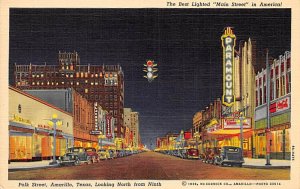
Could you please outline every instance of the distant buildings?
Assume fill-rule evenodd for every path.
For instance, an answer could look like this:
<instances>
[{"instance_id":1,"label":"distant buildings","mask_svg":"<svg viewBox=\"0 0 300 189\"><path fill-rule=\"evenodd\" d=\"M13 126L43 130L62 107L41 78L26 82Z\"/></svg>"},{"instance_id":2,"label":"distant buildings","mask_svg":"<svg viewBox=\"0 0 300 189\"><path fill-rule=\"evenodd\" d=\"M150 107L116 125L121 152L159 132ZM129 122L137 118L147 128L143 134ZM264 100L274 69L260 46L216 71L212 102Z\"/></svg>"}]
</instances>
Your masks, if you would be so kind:
<instances>
[{"instance_id":1,"label":"distant buildings","mask_svg":"<svg viewBox=\"0 0 300 189\"><path fill-rule=\"evenodd\" d=\"M141 142L139 134L139 113L137 112L133 112L131 108L124 108L124 125L129 128L130 138L129 146L134 147L132 148L137 148L140 146Z\"/></svg>"}]
</instances>

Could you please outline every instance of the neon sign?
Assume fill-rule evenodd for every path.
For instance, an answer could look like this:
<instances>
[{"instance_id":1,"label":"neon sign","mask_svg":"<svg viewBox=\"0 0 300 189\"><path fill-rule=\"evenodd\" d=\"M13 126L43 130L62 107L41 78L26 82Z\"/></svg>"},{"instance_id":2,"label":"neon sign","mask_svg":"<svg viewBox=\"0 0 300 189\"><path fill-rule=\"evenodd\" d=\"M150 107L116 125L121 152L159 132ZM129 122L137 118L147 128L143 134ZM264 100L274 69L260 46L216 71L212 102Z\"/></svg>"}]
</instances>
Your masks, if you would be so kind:
<instances>
[{"instance_id":1,"label":"neon sign","mask_svg":"<svg viewBox=\"0 0 300 189\"><path fill-rule=\"evenodd\" d=\"M233 33L232 29L229 27L227 27L224 32L225 33L221 36L223 51L223 92L222 101L225 106L231 106L233 105L235 101L234 88L234 52L236 36Z\"/></svg>"}]
</instances>

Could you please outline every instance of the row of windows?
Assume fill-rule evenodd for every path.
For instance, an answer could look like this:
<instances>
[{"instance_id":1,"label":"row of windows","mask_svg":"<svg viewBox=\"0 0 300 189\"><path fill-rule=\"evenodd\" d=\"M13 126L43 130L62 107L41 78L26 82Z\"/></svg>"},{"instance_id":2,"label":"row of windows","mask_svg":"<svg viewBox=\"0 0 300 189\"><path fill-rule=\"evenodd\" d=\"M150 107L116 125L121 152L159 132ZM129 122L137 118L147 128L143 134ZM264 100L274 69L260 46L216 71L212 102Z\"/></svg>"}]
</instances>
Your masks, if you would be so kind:
<instances>
[{"instance_id":1,"label":"row of windows","mask_svg":"<svg viewBox=\"0 0 300 189\"><path fill-rule=\"evenodd\" d=\"M290 93L291 91L291 72L289 72L285 75L282 75L282 76L275 79L271 79L270 84L270 101ZM264 85L256 88L256 106L262 105L262 104L266 103L266 96L267 88L266 90L266 85L264 82Z\"/></svg>"}]
</instances>

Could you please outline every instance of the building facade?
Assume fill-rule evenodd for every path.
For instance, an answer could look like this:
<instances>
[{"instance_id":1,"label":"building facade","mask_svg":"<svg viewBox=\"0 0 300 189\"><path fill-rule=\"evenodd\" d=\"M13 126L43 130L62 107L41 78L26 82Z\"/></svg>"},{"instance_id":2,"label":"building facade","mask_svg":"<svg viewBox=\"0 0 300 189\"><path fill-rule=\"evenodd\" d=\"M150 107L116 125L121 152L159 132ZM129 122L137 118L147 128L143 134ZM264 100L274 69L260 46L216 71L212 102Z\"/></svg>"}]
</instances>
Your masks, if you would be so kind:
<instances>
[{"instance_id":1,"label":"building facade","mask_svg":"<svg viewBox=\"0 0 300 189\"><path fill-rule=\"evenodd\" d=\"M264 158L266 154L267 147L267 142L269 143L270 147L270 157L274 159L290 159L290 153L291 147L290 143L291 113L291 54L288 50L282 55L278 57L280 58L274 60L270 66L270 76L269 74L270 82L270 105L269 109L270 115L270 137L267 141L267 101L266 95L267 91L267 86L266 69L262 69L262 70L258 72L255 78L256 90L256 97L255 120L255 157L260 158Z\"/></svg>"},{"instance_id":2,"label":"building facade","mask_svg":"<svg viewBox=\"0 0 300 189\"><path fill-rule=\"evenodd\" d=\"M73 117L73 126L74 142L74 146L87 147L96 147L98 144L98 140L96 135L90 135L90 131L94 129L95 125L94 112L94 108L93 104L83 97L83 96L73 89L68 88L68 89L38 89L24 90L24 91L34 96L43 100L52 105L57 106L66 111L70 113Z\"/></svg>"},{"instance_id":3,"label":"building facade","mask_svg":"<svg viewBox=\"0 0 300 189\"><path fill-rule=\"evenodd\" d=\"M62 121L62 125L56 124L56 156L63 155L68 147L72 147L74 145L73 118L72 114L27 93L13 87L9 87L9 161L27 161L49 159L53 158L53 124L48 123L54 114L57 115L57 118Z\"/></svg>"},{"instance_id":4,"label":"building facade","mask_svg":"<svg viewBox=\"0 0 300 189\"><path fill-rule=\"evenodd\" d=\"M97 102L113 116L116 118L115 123L116 126L114 131L117 137L124 137L123 119L124 97L124 75L121 66L117 65L80 65L80 58L77 52L59 52L58 57L58 64L56 65L35 65L31 64L27 65L15 65L14 75L15 81L15 87L22 89L60 89L73 88L86 99L92 103Z\"/></svg>"}]
</instances>

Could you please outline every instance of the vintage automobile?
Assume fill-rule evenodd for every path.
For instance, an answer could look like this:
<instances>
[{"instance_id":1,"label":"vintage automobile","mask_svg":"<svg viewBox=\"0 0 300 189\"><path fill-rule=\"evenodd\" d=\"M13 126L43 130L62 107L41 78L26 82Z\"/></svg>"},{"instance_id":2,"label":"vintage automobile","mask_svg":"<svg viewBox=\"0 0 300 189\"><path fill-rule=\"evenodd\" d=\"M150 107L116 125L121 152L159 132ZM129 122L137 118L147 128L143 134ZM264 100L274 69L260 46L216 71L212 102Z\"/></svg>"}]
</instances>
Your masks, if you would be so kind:
<instances>
[{"instance_id":1,"label":"vintage automobile","mask_svg":"<svg viewBox=\"0 0 300 189\"><path fill-rule=\"evenodd\" d=\"M199 153L198 149L192 148L190 148L186 150L186 157L189 159L199 159Z\"/></svg>"},{"instance_id":2,"label":"vintage automobile","mask_svg":"<svg viewBox=\"0 0 300 189\"><path fill-rule=\"evenodd\" d=\"M89 157L85 149L86 148L80 147L70 147L72 148L68 148L66 152L63 156L59 157L59 159L58 161L60 165L79 165L82 163L86 163L90 164L92 161L90 155Z\"/></svg>"},{"instance_id":3,"label":"vintage automobile","mask_svg":"<svg viewBox=\"0 0 300 189\"><path fill-rule=\"evenodd\" d=\"M88 147L84 149L86 150L88 156L89 156L92 161L92 163L100 162L99 161L99 155L97 153L96 149L92 147Z\"/></svg>"},{"instance_id":4,"label":"vintage automobile","mask_svg":"<svg viewBox=\"0 0 300 189\"><path fill-rule=\"evenodd\" d=\"M241 148L232 146L225 146L221 148L221 152L220 155L215 157L215 159L214 164L222 166L226 165L233 166L235 165L241 167L244 162L244 161Z\"/></svg>"},{"instance_id":5,"label":"vintage automobile","mask_svg":"<svg viewBox=\"0 0 300 189\"><path fill-rule=\"evenodd\" d=\"M100 160L105 160L110 159L110 154L108 150L106 149L99 149L97 153L98 153L98 156Z\"/></svg>"}]
</instances>

